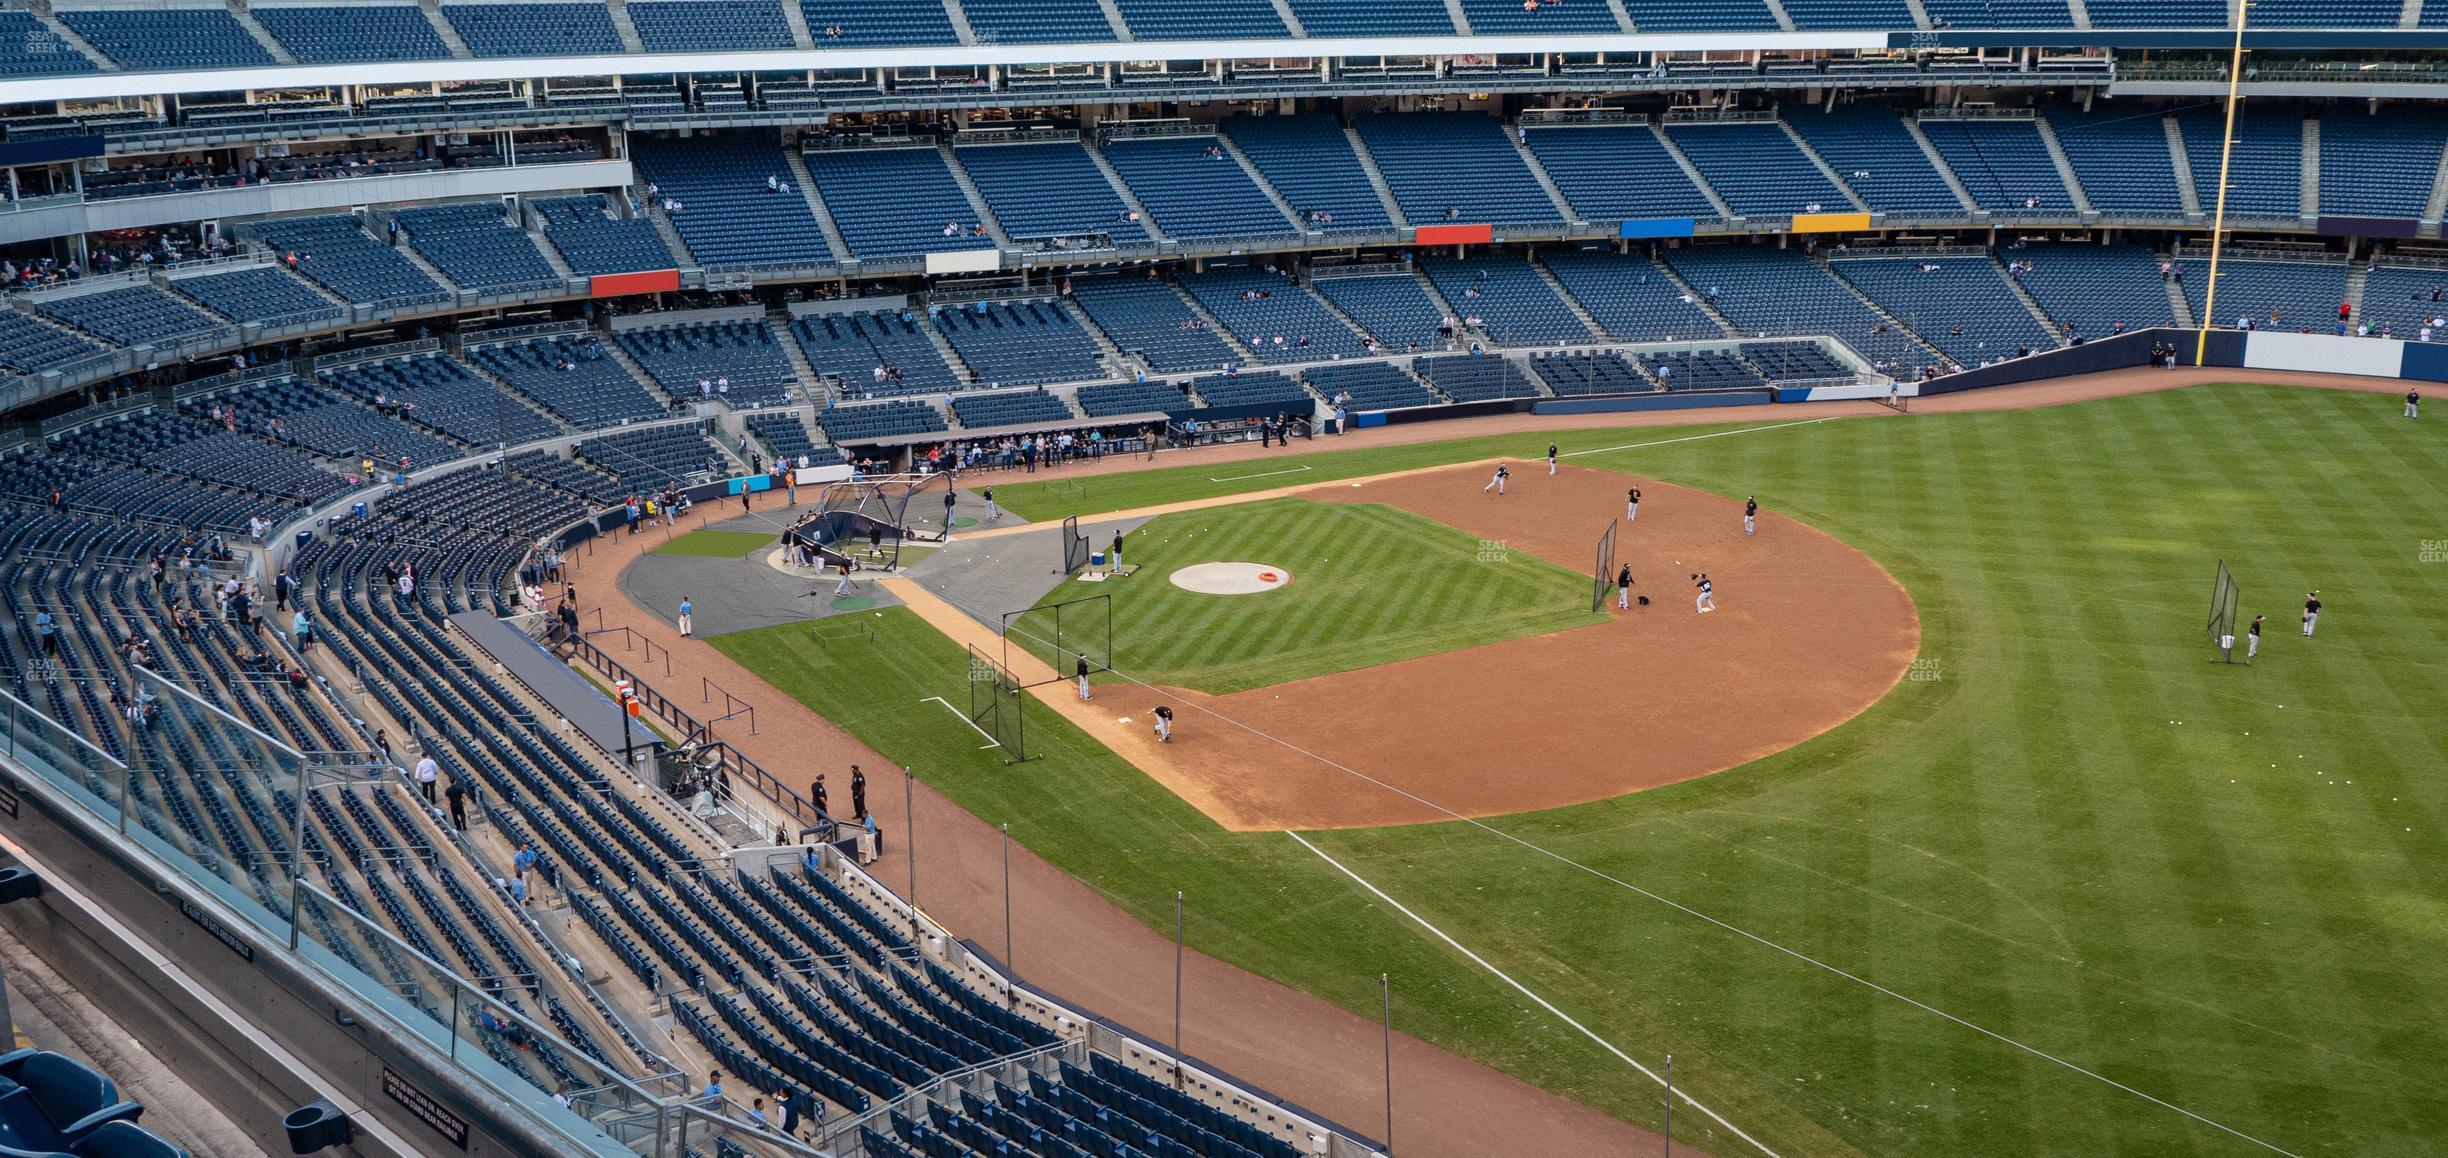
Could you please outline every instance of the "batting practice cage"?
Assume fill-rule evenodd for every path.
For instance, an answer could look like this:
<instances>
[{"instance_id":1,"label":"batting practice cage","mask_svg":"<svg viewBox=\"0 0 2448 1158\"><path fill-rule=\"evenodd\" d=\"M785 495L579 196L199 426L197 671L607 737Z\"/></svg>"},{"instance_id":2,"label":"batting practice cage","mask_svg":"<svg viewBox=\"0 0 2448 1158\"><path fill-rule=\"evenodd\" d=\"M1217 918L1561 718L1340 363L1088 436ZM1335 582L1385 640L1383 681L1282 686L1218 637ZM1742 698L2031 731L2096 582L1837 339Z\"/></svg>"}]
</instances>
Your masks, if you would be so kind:
<instances>
[{"instance_id":1,"label":"batting practice cage","mask_svg":"<svg viewBox=\"0 0 2448 1158\"><path fill-rule=\"evenodd\" d=\"M974 645L970 645L968 671L969 694L968 721L974 729L1002 752L1005 763L1018 763L1030 758L1024 747L1023 686L1007 667Z\"/></svg>"},{"instance_id":2,"label":"batting practice cage","mask_svg":"<svg viewBox=\"0 0 2448 1158\"><path fill-rule=\"evenodd\" d=\"M819 492L814 511L794 525L793 531L813 538L818 546L830 555L847 555L862 566L895 569L900 566L901 547L905 541L940 542L947 538L942 500L953 491L949 473L920 475L884 475L826 484Z\"/></svg>"},{"instance_id":3,"label":"batting practice cage","mask_svg":"<svg viewBox=\"0 0 2448 1158\"><path fill-rule=\"evenodd\" d=\"M1061 530L1062 572L1067 575L1076 573L1089 564L1091 552L1086 536L1079 529L1077 515L1063 518Z\"/></svg>"},{"instance_id":4,"label":"batting practice cage","mask_svg":"<svg viewBox=\"0 0 2448 1158\"><path fill-rule=\"evenodd\" d=\"M2214 652L2214 662L2234 662L2232 654L2235 647L2236 620L2241 588L2222 559L2217 566L2207 630Z\"/></svg>"},{"instance_id":5,"label":"batting practice cage","mask_svg":"<svg viewBox=\"0 0 2448 1158\"><path fill-rule=\"evenodd\" d=\"M1616 569L1616 542L1619 520L1611 520L1598 540L1593 573L1593 593L1590 609L1593 613L1603 613L1613 588Z\"/></svg>"},{"instance_id":6,"label":"batting practice cage","mask_svg":"<svg viewBox=\"0 0 2448 1158\"><path fill-rule=\"evenodd\" d=\"M1086 658L1090 673L1112 671L1113 617L1110 595L1101 594L1004 613L1001 628L1005 667L1010 667L1015 649L1048 665L1053 671L1052 679L1023 683L1027 686L1075 678L1080 658Z\"/></svg>"}]
</instances>

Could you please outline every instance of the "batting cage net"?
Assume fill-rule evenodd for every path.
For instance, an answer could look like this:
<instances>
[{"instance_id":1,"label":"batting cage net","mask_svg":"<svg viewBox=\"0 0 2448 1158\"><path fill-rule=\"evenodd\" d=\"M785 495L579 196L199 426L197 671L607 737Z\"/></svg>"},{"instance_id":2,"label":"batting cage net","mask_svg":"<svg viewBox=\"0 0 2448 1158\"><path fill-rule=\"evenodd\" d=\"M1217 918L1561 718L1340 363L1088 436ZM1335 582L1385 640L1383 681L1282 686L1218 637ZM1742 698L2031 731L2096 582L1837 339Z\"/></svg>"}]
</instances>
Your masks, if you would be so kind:
<instances>
[{"instance_id":1,"label":"batting cage net","mask_svg":"<svg viewBox=\"0 0 2448 1158\"><path fill-rule=\"evenodd\" d=\"M999 748L1006 763L1017 763L1029 758L1024 745L1023 685L1004 664L974 645L970 645L968 671L969 694L968 717L970 726L989 741L988 746Z\"/></svg>"},{"instance_id":2,"label":"batting cage net","mask_svg":"<svg viewBox=\"0 0 2448 1158\"><path fill-rule=\"evenodd\" d=\"M792 533L812 540L828 552L847 555L863 566L896 569L901 565L901 546L906 542L940 542L946 540L950 510L943 502L954 491L951 477L947 472L922 475L888 475L833 482L820 489L813 510L792 526Z\"/></svg>"},{"instance_id":3,"label":"batting cage net","mask_svg":"<svg viewBox=\"0 0 2448 1158\"><path fill-rule=\"evenodd\" d=\"M1611 520L1597 542L1593 578L1593 592L1590 609L1594 613L1603 613L1614 586L1616 570L1616 538L1619 520Z\"/></svg>"},{"instance_id":4,"label":"batting cage net","mask_svg":"<svg viewBox=\"0 0 2448 1158\"><path fill-rule=\"evenodd\" d=\"M1111 596L1100 594L1005 613L1002 619L1003 663L1012 668L1015 651L1034 658L1052 669L1052 677L1023 682L1026 686L1075 678L1080 660L1084 658L1091 673L1111 671L1114 636Z\"/></svg>"},{"instance_id":5,"label":"batting cage net","mask_svg":"<svg viewBox=\"0 0 2448 1158\"><path fill-rule=\"evenodd\" d=\"M1062 519L1062 568L1065 575L1076 573L1088 565L1091 553L1086 536L1079 529L1077 515Z\"/></svg>"},{"instance_id":6,"label":"batting cage net","mask_svg":"<svg viewBox=\"0 0 2448 1158\"><path fill-rule=\"evenodd\" d=\"M2207 631L2214 650L2214 660L2218 662L2233 662L2233 652L2236 642L2236 619L2240 596L2240 586L2222 559L2217 565Z\"/></svg>"}]
</instances>

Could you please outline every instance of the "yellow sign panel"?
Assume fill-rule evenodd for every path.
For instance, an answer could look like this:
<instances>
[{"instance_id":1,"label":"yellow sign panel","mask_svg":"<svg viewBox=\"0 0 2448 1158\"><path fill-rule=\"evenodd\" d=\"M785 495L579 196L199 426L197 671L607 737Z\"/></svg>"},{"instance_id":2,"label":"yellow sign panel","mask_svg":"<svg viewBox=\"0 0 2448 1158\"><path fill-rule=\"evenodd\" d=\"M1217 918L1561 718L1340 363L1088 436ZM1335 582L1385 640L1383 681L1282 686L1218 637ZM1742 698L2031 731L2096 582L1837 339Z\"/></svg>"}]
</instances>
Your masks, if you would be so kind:
<instances>
[{"instance_id":1,"label":"yellow sign panel","mask_svg":"<svg viewBox=\"0 0 2448 1158\"><path fill-rule=\"evenodd\" d=\"M1790 233L1861 232L1870 229L1870 213L1833 213L1799 214L1793 216Z\"/></svg>"}]
</instances>

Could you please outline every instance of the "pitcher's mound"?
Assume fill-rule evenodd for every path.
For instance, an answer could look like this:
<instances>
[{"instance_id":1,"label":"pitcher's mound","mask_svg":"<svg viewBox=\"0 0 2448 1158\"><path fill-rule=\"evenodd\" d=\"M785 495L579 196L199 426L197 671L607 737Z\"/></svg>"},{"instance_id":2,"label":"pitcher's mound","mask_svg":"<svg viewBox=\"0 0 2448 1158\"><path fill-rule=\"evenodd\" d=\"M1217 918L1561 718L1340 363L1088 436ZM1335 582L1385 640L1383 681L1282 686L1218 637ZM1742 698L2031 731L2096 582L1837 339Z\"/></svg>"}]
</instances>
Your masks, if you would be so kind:
<instances>
[{"instance_id":1,"label":"pitcher's mound","mask_svg":"<svg viewBox=\"0 0 2448 1158\"><path fill-rule=\"evenodd\" d=\"M1198 593L1225 595L1253 594L1280 589L1292 578L1286 570L1268 565L1242 562L1209 562L1184 567L1172 572L1169 578L1174 585Z\"/></svg>"}]
</instances>

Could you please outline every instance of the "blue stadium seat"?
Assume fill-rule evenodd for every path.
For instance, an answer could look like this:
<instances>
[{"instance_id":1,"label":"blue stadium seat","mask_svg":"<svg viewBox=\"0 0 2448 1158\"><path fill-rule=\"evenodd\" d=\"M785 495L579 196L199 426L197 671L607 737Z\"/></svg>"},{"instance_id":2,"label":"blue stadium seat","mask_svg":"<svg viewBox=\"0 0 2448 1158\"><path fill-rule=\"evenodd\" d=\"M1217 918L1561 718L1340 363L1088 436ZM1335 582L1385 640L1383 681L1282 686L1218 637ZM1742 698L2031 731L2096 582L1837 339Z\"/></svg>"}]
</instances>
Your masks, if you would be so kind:
<instances>
[{"instance_id":1,"label":"blue stadium seat","mask_svg":"<svg viewBox=\"0 0 2448 1158\"><path fill-rule=\"evenodd\" d=\"M1077 417L1068 405L1039 387L1031 390L962 394L951 398L951 405L955 417L963 427L973 429L1020 426L1055 426L1073 422Z\"/></svg>"},{"instance_id":2,"label":"blue stadium seat","mask_svg":"<svg viewBox=\"0 0 2448 1158\"><path fill-rule=\"evenodd\" d=\"M1585 220L1680 218L1713 220L1720 216L1704 192L1694 184L1649 126L1639 124L1525 128L1524 139L1577 214Z\"/></svg>"},{"instance_id":3,"label":"blue stadium seat","mask_svg":"<svg viewBox=\"0 0 2448 1158\"><path fill-rule=\"evenodd\" d=\"M1484 319L1485 330L1496 344L1510 346L1590 340L1596 336L1572 313L1570 308L1520 255L1492 252L1460 258L1422 259L1420 266L1444 297L1466 320L1473 315Z\"/></svg>"},{"instance_id":4,"label":"blue stadium seat","mask_svg":"<svg viewBox=\"0 0 2448 1158\"><path fill-rule=\"evenodd\" d=\"M575 273L585 276L676 269L677 262L650 221L640 218L617 219L609 216L600 196L584 196L534 199L527 202L541 221L545 237Z\"/></svg>"},{"instance_id":5,"label":"blue stadium seat","mask_svg":"<svg viewBox=\"0 0 2448 1158\"><path fill-rule=\"evenodd\" d=\"M2444 144L2448 144L2448 120L2429 110L2418 112L2392 109L2375 116L2341 105L2325 112L2320 121L2320 212L2324 215L2350 215L2413 220L2422 217L2438 174Z\"/></svg>"},{"instance_id":6,"label":"blue stadium seat","mask_svg":"<svg viewBox=\"0 0 2448 1158\"><path fill-rule=\"evenodd\" d=\"M274 266L260 266L233 271L172 278L169 287L229 319L272 327L338 320L345 312L288 273Z\"/></svg>"},{"instance_id":7,"label":"blue stadium seat","mask_svg":"<svg viewBox=\"0 0 2448 1158\"><path fill-rule=\"evenodd\" d=\"M188 70L272 66L277 62L222 6L207 8L114 8L87 10L61 9L57 15L73 30L115 62L132 69Z\"/></svg>"},{"instance_id":8,"label":"blue stadium seat","mask_svg":"<svg viewBox=\"0 0 2448 1158\"><path fill-rule=\"evenodd\" d=\"M1149 236L1078 141L1063 141L997 145L964 145L955 149L957 159L968 173L1008 235L1018 241L1106 233L1118 244L1145 243Z\"/></svg>"},{"instance_id":9,"label":"blue stadium seat","mask_svg":"<svg viewBox=\"0 0 2448 1158\"><path fill-rule=\"evenodd\" d=\"M121 345L168 342L183 336L201 334L224 326L222 322L148 283L94 293L45 299L36 305L43 314L61 323Z\"/></svg>"},{"instance_id":10,"label":"blue stadium seat","mask_svg":"<svg viewBox=\"0 0 2448 1158\"><path fill-rule=\"evenodd\" d=\"M618 54L624 47L606 6L592 3L536 3L444 3L441 11L477 57L505 57Z\"/></svg>"},{"instance_id":11,"label":"blue stadium seat","mask_svg":"<svg viewBox=\"0 0 2448 1158\"><path fill-rule=\"evenodd\" d=\"M1756 246L1730 245L1667 250L1663 259L1717 311L1746 336L1826 334L1853 347L1881 371L1903 378L1936 360L1869 307L1807 255L1795 250Z\"/></svg>"},{"instance_id":12,"label":"blue stadium seat","mask_svg":"<svg viewBox=\"0 0 2448 1158\"><path fill-rule=\"evenodd\" d=\"M19 78L95 72L98 66L75 47L55 35L32 14L24 11L0 11L0 76Z\"/></svg>"},{"instance_id":13,"label":"blue stadium seat","mask_svg":"<svg viewBox=\"0 0 2448 1158\"><path fill-rule=\"evenodd\" d=\"M1095 340L1059 302L1047 300L1011 302L977 302L930 311L931 318L960 357L976 375L979 386L1028 385L1103 377L1102 353Z\"/></svg>"},{"instance_id":14,"label":"blue stadium seat","mask_svg":"<svg viewBox=\"0 0 2448 1158\"><path fill-rule=\"evenodd\" d=\"M1991 212L2022 217L2075 217L2074 204L2039 133L2036 121L2012 119L1924 119L1918 125L1979 207Z\"/></svg>"},{"instance_id":15,"label":"blue stadium seat","mask_svg":"<svg viewBox=\"0 0 2448 1158\"><path fill-rule=\"evenodd\" d=\"M2295 112L2257 109L2248 101L2236 117L2234 143L2228 154L2227 214L2231 221L2236 217L2296 220L2302 215L2302 165L2305 131L2304 119ZM2216 108L2187 108L2176 113L2202 211L2214 213L2218 198L2224 113Z\"/></svg>"},{"instance_id":16,"label":"blue stadium seat","mask_svg":"<svg viewBox=\"0 0 2448 1158\"><path fill-rule=\"evenodd\" d=\"M2336 258L2300 261L2241 258L2230 252L2221 260L2214 325L2232 327L2240 317L2252 318L2255 328L2278 332L2332 333L2335 327L2337 306L2346 299L2348 266ZM2185 291L2196 320L2201 320L2205 309L2206 262L2189 262Z\"/></svg>"},{"instance_id":17,"label":"blue stadium seat","mask_svg":"<svg viewBox=\"0 0 2448 1158\"><path fill-rule=\"evenodd\" d=\"M1782 0L1788 15L1800 30L1911 30L1917 26L1910 9L1904 0Z\"/></svg>"},{"instance_id":18,"label":"blue stadium seat","mask_svg":"<svg viewBox=\"0 0 2448 1158\"><path fill-rule=\"evenodd\" d=\"M1625 8L1639 31L1647 33L1734 31L1776 31L1779 27L1772 13L1761 0L1625 0Z\"/></svg>"},{"instance_id":19,"label":"blue stadium seat","mask_svg":"<svg viewBox=\"0 0 2448 1158\"><path fill-rule=\"evenodd\" d=\"M1290 34L1270 0L1217 0L1196 4L1183 4L1175 0L1116 0L1116 5L1137 40L1189 40L1259 38L1283 38Z\"/></svg>"},{"instance_id":20,"label":"blue stadium seat","mask_svg":"<svg viewBox=\"0 0 2448 1158\"><path fill-rule=\"evenodd\" d=\"M1437 330L1445 314L1416 279L1406 274L1372 276L1317 278L1312 283L1317 293L1355 321L1390 351L1430 351L1443 348Z\"/></svg>"},{"instance_id":21,"label":"blue stadium seat","mask_svg":"<svg viewBox=\"0 0 2448 1158\"><path fill-rule=\"evenodd\" d=\"M828 209L854 257L889 258L943 251L993 247L993 238L974 233L977 214L936 147L862 148L809 151L803 156Z\"/></svg>"},{"instance_id":22,"label":"blue stadium seat","mask_svg":"<svg viewBox=\"0 0 2448 1158\"><path fill-rule=\"evenodd\" d=\"M400 222L409 245L461 288L486 293L508 293L561 289L563 282L526 233L504 217L500 203L473 202L396 210L393 218Z\"/></svg>"},{"instance_id":23,"label":"blue stadium seat","mask_svg":"<svg viewBox=\"0 0 2448 1158\"><path fill-rule=\"evenodd\" d=\"M1308 367L1301 371L1301 376L1311 389L1331 405L1340 405L1352 412L1406 408L1439 404L1438 399L1418 381L1398 367L1382 362L1358 362L1337 365Z\"/></svg>"},{"instance_id":24,"label":"blue stadium seat","mask_svg":"<svg viewBox=\"0 0 2448 1158\"><path fill-rule=\"evenodd\" d=\"M1358 38L1382 36L1453 36L1457 32L1442 0L1288 0L1289 6L1309 36L1323 38Z\"/></svg>"},{"instance_id":25,"label":"blue stadium seat","mask_svg":"<svg viewBox=\"0 0 2448 1158\"><path fill-rule=\"evenodd\" d=\"M1090 43L1114 40L1115 35L1098 0L962 0L962 7L975 36L982 43Z\"/></svg>"},{"instance_id":26,"label":"blue stadium seat","mask_svg":"<svg viewBox=\"0 0 2448 1158\"><path fill-rule=\"evenodd\" d=\"M2091 0L2086 4L2093 28L2177 28L2222 27L2227 25L2227 7L2223 0Z\"/></svg>"},{"instance_id":27,"label":"blue stadium seat","mask_svg":"<svg viewBox=\"0 0 2448 1158\"><path fill-rule=\"evenodd\" d=\"M800 384L770 326L760 319L717 322L696 322L621 330L614 336L619 348L642 366L669 395L686 400L705 400L698 383L707 379L728 379L729 389L716 395L737 407L766 406L793 400Z\"/></svg>"},{"instance_id":28,"label":"blue stadium seat","mask_svg":"<svg viewBox=\"0 0 2448 1158\"><path fill-rule=\"evenodd\" d=\"M1566 250L1546 253L1540 258L1563 287L1584 306L1611 338L1627 341L1666 341L1722 338L1725 333L1647 256L1586 250Z\"/></svg>"},{"instance_id":29,"label":"blue stadium seat","mask_svg":"<svg viewBox=\"0 0 2448 1158\"><path fill-rule=\"evenodd\" d=\"M2157 109L2100 105L2087 112L2072 106L2054 106L2044 112L2092 206L2101 213L2128 218L2181 217L2184 212L2163 116Z\"/></svg>"},{"instance_id":30,"label":"blue stadium seat","mask_svg":"<svg viewBox=\"0 0 2448 1158\"><path fill-rule=\"evenodd\" d=\"M22 374L36 374L74 360L105 353L104 346L38 320L33 314L11 309L0 309L0 367Z\"/></svg>"},{"instance_id":31,"label":"blue stadium seat","mask_svg":"<svg viewBox=\"0 0 2448 1158\"><path fill-rule=\"evenodd\" d=\"M792 321L790 333L817 375L837 379L836 397L873 397L912 393L942 393L959 389L962 385L924 330L908 311L810 315Z\"/></svg>"},{"instance_id":32,"label":"blue stadium seat","mask_svg":"<svg viewBox=\"0 0 2448 1158\"><path fill-rule=\"evenodd\" d=\"M1524 35L1619 34L1626 31L1604 3L1541 3L1535 8L1526 8L1522 0L1462 0L1462 6L1474 32L1480 35Z\"/></svg>"},{"instance_id":33,"label":"blue stadium seat","mask_svg":"<svg viewBox=\"0 0 2448 1158\"><path fill-rule=\"evenodd\" d=\"M637 0L625 6L642 43L649 52L748 51L793 48L795 43L777 0Z\"/></svg>"},{"instance_id":34,"label":"blue stadium seat","mask_svg":"<svg viewBox=\"0 0 2448 1158\"><path fill-rule=\"evenodd\" d=\"M872 443L880 439L948 430L940 412L930 405L911 399L896 399L891 401L825 408L818 413L819 424L834 444Z\"/></svg>"},{"instance_id":35,"label":"blue stadium seat","mask_svg":"<svg viewBox=\"0 0 2448 1158\"><path fill-rule=\"evenodd\" d=\"M818 48L890 45L947 45L957 43L957 36L941 0L915 0L911 3L880 5L844 0L798 0L813 42Z\"/></svg>"},{"instance_id":36,"label":"blue stadium seat","mask_svg":"<svg viewBox=\"0 0 2448 1158\"><path fill-rule=\"evenodd\" d=\"M300 61L308 64L447 59L452 54L419 6L398 4L363 4L344 6L291 6L266 3L251 7L254 18Z\"/></svg>"},{"instance_id":37,"label":"blue stadium seat","mask_svg":"<svg viewBox=\"0 0 2448 1158\"><path fill-rule=\"evenodd\" d=\"M1223 369L1243 362L1164 282L1128 275L1074 278L1073 302L1097 324L1124 354L1140 358L1150 369L1164 373Z\"/></svg>"},{"instance_id":38,"label":"blue stadium seat","mask_svg":"<svg viewBox=\"0 0 2448 1158\"><path fill-rule=\"evenodd\" d=\"M2062 334L2066 326L2087 340L2110 336L2118 331L2176 324L2174 309L2159 269L2162 259L2147 246L2123 244L2033 243L1999 252L1999 257L2011 261L2028 261L2032 268L2018 279Z\"/></svg>"},{"instance_id":39,"label":"blue stadium seat","mask_svg":"<svg viewBox=\"0 0 2448 1158\"><path fill-rule=\"evenodd\" d=\"M1775 219L1807 212L1852 212L1854 207L1843 191L1830 182L1779 124L1762 122L1672 123L1664 129L1734 213L1742 217Z\"/></svg>"},{"instance_id":40,"label":"blue stadium seat","mask_svg":"<svg viewBox=\"0 0 2448 1158\"><path fill-rule=\"evenodd\" d=\"M1118 138L1103 145L1105 156L1165 234L1175 238L1246 238L1256 242L1290 239L1296 230L1240 164L1211 137Z\"/></svg>"},{"instance_id":41,"label":"blue stadium seat","mask_svg":"<svg viewBox=\"0 0 2448 1158\"><path fill-rule=\"evenodd\" d=\"M1961 217L1967 210L1893 108L1875 104L1849 104L1825 113L1814 108L1789 108L1783 113L1788 122L1873 211L1902 215L1926 214Z\"/></svg>"},{"instance_id":42,"label":"blue stadium seat","mask_svg":"<svg viewBox=\"0 0 2448 1158\"><path fill-rule=\"evenodd\" d=\"M353 214L259 220L251 226L269 246L283 255L283 263L347 301L401 307L450 301L450 294L390 246L366 234Z\"/></svg>"},{"instance_id":43,"label":"blue stadium seat","mask_svg":"<svg viewBox=\"0 0 2448 1158\"><path fill-rule=\"evenodd\" d=\"M1430 113L1364 114L1356 122L1359 133L1407 218L1415 227L1446 222L1509 224L1557 222L1562 217L1507 135L1507 128L1493 117L1477 113Z\"/></svg>"},{"instance_id":44,"label":"blue stadium seat","mask_svg":"<svg viewBox=\"0 0 2448 1158\"><path fill-rule=\"evenodd\" d=\"M1244 267L1224 267L1181 275L1181 284L1225 329L1253 351L1257 362L1306 362L1363 354L1364 339L1332 314L1307 288L1283 274Z\"/></svg>"},{"instance_id":45,"label":"blue stadium seat","mask_svg":"<svg viewBox=\"0 0 2448 1158\"><path fill-rule=\"evenodd\" d=\"M1327 115L1240 117L1227 118L1219 126L1298 215L1306 215L1308 227L1326 232L1391 229L1393 225L1338 120Z\"/></svg>"},{"instance_id":46,"label":"blue stadium seat","mask_svg":"<svg viewBox=\"0 0 2448 1158\"><path fill-rule=\"evenodd\" d=\"M632 136L630 144L642 176L658 184L664 196L679 200L682 209L670 219L693 256L708 266L800 266L832 264L834 256L799 189L777 192L768 186L768 178L786 179L790 171L775 139L764 135L701 134L690 138Z\"/></svg>"},{"instance_id":47,"label":"blue stadium seat","mask_svg":"<svg viewBox=\"0 0 2448 1158\"><path fill-rule=\"evenodd\" d=\"M1985 257L1965 257L1848 259L1831 262L1831 268L1960 365L1970 367L2016 355L2025 347L2035 350L2055 348L2056 340L2011 292L1997 263Z\"/></svg>"},{"instance_id":48,"label":"blue stadium seat","mask_svg":"<svg viewBox=\"0 0 2448 1158\"><path fill-rule=\"evenodd\" d=\"M465 348L467 363L503 381L574 427L587 430L670 416L668 407L643 387L626 368L592 345L564 338L550 338Z\"/></svg>"},{"instance_id":49,"label":"blue stadium seat","mask_svg":"<svg viewBox=\"0 0 2448 1158\"><path fill-rule=\"evenodd\" d=\"M1937 26L1970 29L2005 28L2070 28L2075 23L2065 0L1924 0L1925 10Z\"/></svg>"}]
</instances>

